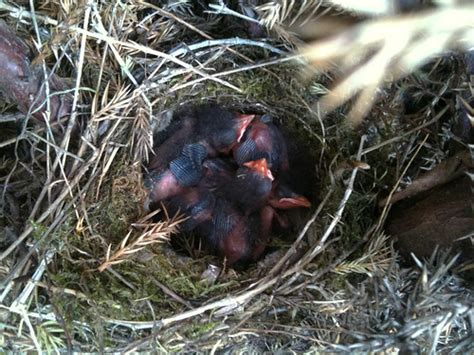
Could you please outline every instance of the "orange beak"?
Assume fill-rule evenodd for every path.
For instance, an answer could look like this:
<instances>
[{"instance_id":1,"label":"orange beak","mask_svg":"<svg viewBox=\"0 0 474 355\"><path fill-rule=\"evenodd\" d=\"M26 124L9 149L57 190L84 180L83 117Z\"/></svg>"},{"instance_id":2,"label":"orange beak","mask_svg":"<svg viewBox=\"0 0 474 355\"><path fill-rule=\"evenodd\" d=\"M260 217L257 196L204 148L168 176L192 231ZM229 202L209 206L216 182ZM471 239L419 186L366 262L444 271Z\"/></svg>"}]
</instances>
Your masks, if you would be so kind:
<instances>
[{"instance_id":1,"label":"orange beak","mask_svg":"<svg viewBox=\"0 0 474 355\"><path fill-rule=\"evenodd\" d=\"M270 169L269 170L267 162L265 158L261 159L247 162L243 164L245 166L257 172L263 176L273 181L274 179Z\"/></svg>"},{"instance_id":2,"label":"orange beak","mask_svg":"<svg viewBox=\"0 0 474 355\"><path fill-rule=\"evenodd\" d=\"M237 142L240 142L247 128L252 121L255 117L254 113L249 115L247 114L241 114L237 113L236 115L236 119L238 123L237 130Z\"/></svg>"},{"instance_id":3,"label":"orange beak","mask_svg":"<svg viewBox=\"0 0 474 355\"><path fill-rule=\"evenodd\" d=\"M311 202L303 196L296 196L298 197L286 198L282 198L278 200L278 205L279 203L281 209L288 209L302 207L308 208L311 207Z\"/></svg>"}]
</instances>

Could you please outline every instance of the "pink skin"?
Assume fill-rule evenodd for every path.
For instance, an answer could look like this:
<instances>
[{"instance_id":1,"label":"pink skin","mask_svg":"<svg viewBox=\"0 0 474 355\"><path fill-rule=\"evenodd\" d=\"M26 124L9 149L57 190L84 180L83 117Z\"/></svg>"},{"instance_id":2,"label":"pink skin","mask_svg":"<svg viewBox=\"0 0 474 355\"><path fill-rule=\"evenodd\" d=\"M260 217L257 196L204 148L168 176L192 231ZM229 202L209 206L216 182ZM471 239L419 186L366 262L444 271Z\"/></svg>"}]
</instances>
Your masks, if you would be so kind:
<instances>
[{"instance_id":1,"label":"pink skin","mask_svg":"<svg viewBox=\"0 0 474 355\"><path fill-rule=\"evenodd\" d=\"M203 197L202 190L196 187L189 188L183 189L179 192L181 195L177 197L180 198L182 208L187 209L197 205ZM188 215L196 223L201 223L212 220L212 209L205 209L196 214Z\"/></svg>"},{"instance_id":2,"label":"pink skin","mask_svg":"<svg viewBox=\"0 0 474 355\"><path fill-rule=\"evenodd\" d=\"M237 138L236 141L237 143L240 142L247 128L256 116L253 114L241 114L237 113L236 115L236 119L238 122Z\"/></svg>"},{"instance_id":3,"label":"pink skin","mask_svg":"<svg viewBox=\"0 0 474 355\"><path fill-rule=\"evenodd\" d=\"M257 147L262 150L267 151L272 150L272 139L269 130L268 126L261 122L257 121L252 124L250 129L251 131L250 138L255 141Z\"/></svg>"},{"instance_id":4,"label":"pink skin","mask_svg":"<svg viewBox=\"0 0 474 355\"><path fill-rule=\"evenodd\" d=\"M267 126L263 123L259 121L255 121L250 124L246 127L249 131L249 138L253 140L259 150L268 151L272 149L270 133ZM234 145L234 155L240 145L239 144L242 138L245 131L244 130L238 140L236 145Z\"/></svg>"},{"instance_id":5,"label":"pink skin","mask_svg":"<svg viewBox=\"0 0 474 355\"><path fill-rule=\"evenodd\" d=\"M199 188L191 188L187 190L189 191L184 195L184 198L186 202L186 207L188 207L193 206L198 204L200 199L203 198L201 191ZM202 222L210 220L212 217L212 212L210 209L206 209L197 214L193 214L191 217L196 221L198 222Z\"/></svg>"},{"instance_id":6,"label":"pink skin","mask_svg":"<svg viewBox=\"0 0 474 355\"><path fill-rule=\"evenodd\" d=\"M275 212L272 207L268 206L264 206L260 212L260 222L259 235L256 240L255 244L252 251L251 258L254 261L258 260L258 258L262 255L266 248L270 238L271 228L273 219L275 216Z\"/></svg>"},{"instance_id":7,"label":"pink skin","mask_svg":"<svg viewBox=\"0 0 474 355\"><path fill-rule=\"evenodd\" d=\"M274 217L275 221L277 222L280 227L284 229L288 229L290 226L290 222L287 215L285 214L277 213L275 210Z\"/></svg>"},{"instance_id":8,"label":"pink skin","mask_svg":"<svg viewBox=\"0 0 474 355\"><path fill-rule=\"evenodd\" d=\"M245 218L239 219L230 233L220 240L219 246L220 252L226 259L229 266L231 266L239 260L250 251L250 261L257 261L267 247L270 237L272 222L274 215L274 210L269 206L264 206L260 212L259 217L259 228L258 235L250 236L245 224L249 221ZM251 238L256 238L253 245Z\"/></svg>"},{"instance_id":9,"label":"pink skin","mask_svg":"<svg viewBox=\"0 0 474 355\"><path fill-rule=\"evenodd\" d=\"M308 199L301 195L295 193L286 186L281 185L276 180L273 184L272 191L269 198L268 203L271 206L276 209L286 210L291 209L303 207L307 208L311 207L311 203Z\"/></svg>"},{"instance_id":10,"label":"pink skin","mask_svg":"<svg viewBox=\"0 0 474 355\"><path fill-rule=\"evenodd\" d=\"M245 255L249 246L248 243L247 234L248 232L243 219L238 219L230 233L219 240L219 250L220 254L226 258L228 265L232 265L240 259L244 255Z\"/></svg>"},{"instance_id":11,"label":"pink skin","mask_svg":"<svg viewBox=\"0 0 474 355\"><path fill-rule=\"evenodd\" d=\"M212 219L212 211L210 210L205 210L197 214L193 215L193 218L196 222L201 223L206 222Z\"/></svg>"},{"instance_id":12,"label":"pink skin","mask_svg":"<svg viewBox=\"0 0 474 355\"><path fill-rule=\"evenodd\" d=\"M154 186L150 194L150 199L154 202L158 202L173 196L177 195L185 190L178 182L174 176L168 169Z\"/></svg>"},{"instance_id":13,"label":"pink skin","mask_svg":"<svg viewBox=\"0 0 474 355\"><path fill-rule=\"evenodd\" d=\"M247 219L245 218L232 207L230 205L225 208L227 223L231 223L232 227L229 231L222 235L217 235L215 236L218 241L218 254L226 258L228 265L232 265L249 253L249 246L248 235L249 231L247 227Z\"/></svg>"}]
</instances>

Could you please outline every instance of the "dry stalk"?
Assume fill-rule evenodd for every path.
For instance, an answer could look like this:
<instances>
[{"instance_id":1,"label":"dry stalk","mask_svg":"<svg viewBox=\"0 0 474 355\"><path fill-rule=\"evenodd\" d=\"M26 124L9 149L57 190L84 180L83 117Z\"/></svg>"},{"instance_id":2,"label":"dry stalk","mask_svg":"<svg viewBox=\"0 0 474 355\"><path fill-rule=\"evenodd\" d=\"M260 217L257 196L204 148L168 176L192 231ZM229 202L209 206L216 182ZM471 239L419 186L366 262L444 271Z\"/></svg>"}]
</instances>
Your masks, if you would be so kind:
<instances>
[{"instance_id":1,"label":"dry stalk","mask_svg":"<svg viewBox=\"0 0 474 355\"><path fill-rule=\"evenodd\" d=\"M151 223L148 215L133 226L114 252L110 246L100 269L110 271L140 297L144 296L153 316L149 322L136 322L106 313L100 314L100 319L105 321L105 330L95 335L103 323L85 323L72 319L71 328L77 352L95 348L99 336L117 346L145 343L150 348L160 342L165 350L212 349L231 348L234 343L250 350L252 343L267 342L270 349L279 350L280 338L288 340L292 351L299 343L312 344L308 352L322 349L366 351L393 349L400 342L426 333L434 350L449 350L460 337L457 333L463 326L469 332L469 306L461 296L451 296L455 279L449 275L442 275L431 268L408 275L399 271L382 233L365 233L376 237L367 247L365 258L347 257L362 248L369 236L335 258L330 246L335 244L335 233L351 205L346 205L353 190L358 192L358 185L354 186L355 172L362 167L356 164L337 212L322 229L320 239L295 266L288 264L308 232L312 234L317 227L313 225L327 209L327 203L333 196L335 184L331 185L323 202L301 232L288 252L266 277L246 288L242 287L229 294L220 294L205 302L201 296L188 300L180 296L181 291L158 281L152 282L181 306L170 313L154 313L154 303L133 281L128 281L110 266L127 260L148 245L166 241L180 220ZM170 6L169 12L157 7L142 5L155 11L149 18L164 16L183 26L207 39L167 52L166 45L160 46L160 31L156 30L158 41L141 45L129 41L127 29L135 25L134 12L126 3L123 14L104 11L108 4L89 2L87 13L80 12L80 21L86 15L91 18L79 27L78 22L69 21L66 34L76 40L79 62L73 65L80 74L75 89L76 102L85 85L96 87L88 127L81 138L79 150L65 138L62 144L41 136L40 132L26 136L46 144L48 152L39 154L35 158L57 152L59 163L54 161L54 154L47 158L47 182L32 215L32 219L49 227L20 259L8 277L7 287L1 297L18 291L12 278L31 273L32 257L39 245L74 213L80 228L94 230L94 223L88 219L90 191L98 185L110 183L105 178L118 160L120 149L130 149L139 157L143 157L149 142L149 121L171 105L165 96L205 80L215 80L234 74L298 59L297 54L291 57L265 42L237 39L215 39L187 22L187 17ZM48 285L48 291L74 295L79 302L95 303L94 292L85 296L66 287L50 288L49 282L39 282L41 275L36 274L16 299L24 306L8 322L20 322L18 331L8 331L6 338L16 342L26 335L31 350L46 351L42 339L44 319L63 323L59 314L51 312L51 305L36 301L33 287ZM233 46L259 47L278 56L242 66L236 63L222 67L216 58ZM332 0L308 1L281 0L266 2L283 4L282 13L301 21L307 16L301 12L304 6L332 5L351 2ZM360 272L370 276L352 289L330 285L333 271L344 273ZM398 141L438 120L442 114L400 136L359 151L358 158L381 147ZM223 314L227 317L218 326L197 339L187 326L196 323L212 323ZM27 19L36 16L36 21L48 24L57 29L66 28L59 16L57 20L26 11L17 13L14 17ZM0 259L11 259L18 245L32 234L33 227L25 226L12 246L0 254ZM137 67L127 67L129 63L143 65L149 74L142 83L134 83ZM100 67L96 86L88 81L88 71L82 72L84 64L86 69ZM118 190L129 190L128 181L112 179L112 195ZM129 91L121 85L124 77L136 85ZM115 77L109 77L109 65L123 71ZM137 168L138 178L129 183L138 187L141 174ZM333 127L328 124L328 141L332 141ZM314 266L327 258L323 268L315 271ZM148 54L159 58L157 65L153 60L141 54ZM137 98L143 101L131 108L131 102ZM275 316L275 323L265 321L267 316ZM113 352L118 348L104 347L102 351ZM215 73L207 70L215 64L218 69ZM149 105L144 96L152 101L161 104ZM74 168L65 172L74 158ZM166 332L175 333L170 342ZM185 3L191 7L193 2L175 2L167 4ZM369 102L375 100L369 95L363 96ZM170 81L177 76L182 76L179 82ZM192 63L203 63L194 69ZM92 255L94 261L102 256ZM301 105L292 97L295 106ZM7 6L0 0L0 8ZM188 308L183 313L181 304Z\"/></svg>"},{"instance_id":2,"label":"dry stalk","mask_svg":"<svg viewBox=\"0 0 474 355\"><path fill-rule=\"evenodd\" d=\"M429 60L450 50L459 49L467 49L474 44L474 6L467 5L439 9L420 13L416 15L397 16L367 21L344 32L332 38L311 44L302 50L303 55L317 67L326 67L333 63L338 64L338 68L345 74L343 80L328 94L319 101L319 106L323 115L328 113L339 107L352 98L358 96L348 116L348 121L355 126L364 118L376 100L378 88L384 85L386 81L395 81L413 72Z\"/></svg>"},{"instance_id":3,"label":"dry stalk","mask_svg":"<svg viewBox=\"0 0 474 355\"><path fill-rule=\"evenodd\" d=\"M400 184L402 180L402 179L406 174L409 168L420 151L428 139L430 135L426 135L422 141L418 146L416 150L404 169L402 173L386 199L387 202L390 201L396 190ZM385 221L385 217L386 217L389 210L390 204L386 203L383 208L377 227L378 232L383 226L383 222Z\"/></svg>"},{"instance_id":4,"label":"dry stalk","mask_svg":"<svg viewBox=\"0 0 474 355\"><path fill-rule=\"evenodd\" d=\"M138 161L142 160L147 161L149 160L149 152L151 152L153 147L153 138L151 124L151 111L139 97L138 100L138 104L132 105L134 109L133 128L133 135L131 141L131 153L134 161ZM132 110L132 107L128 108Z\"/></svg>"},{"instance_id":5,"label":"dry stalk","mask_svg":"<svg viewBox=\"0 0 474 355\"><path fill-rule=\"evenodd\" d=\"M257 12L261 15L261 20L265 26L271 29L279 27L284 23L291 25L298 21L303 23L313 15L319 8L322 4L324 0L305 0L301 1L287 0L274 0L261 5L256 8Z\"/></svg>"},{"instance_id":6,"label":"dry stalk","mask_svg":"<svg viewBox=\"0 0 474 355\"><path fill-rule=\"evenodd\" d=\"M134 233L134 229L131 229L122 241L120 245L112 255L111 254L112 245L109 245L105 259L105 260L97 269L102 272L110 266L124 262L133 255L149 245L157 243L161 243L169 241L170 235L176 233L178 229L178 226L184 219L178 216L177 215L166 221L154 222L150 222L151 218L157 214L160 211L158 210L147 215L135 224L132 224L132 228L142 229L141 234L130 242L130 238Z\"/></svg>"},{"instance_id":7,"label":"dry stalk","mask_svg":"<svg viewBox=\"0 0 474 355\"><path fill-rule=\"evenodd\" d=\"M197 75L202 76L241 93L241 89L223 80L216 78L177 58L171 55L148 47L140 44L129 41L122 41L108 35L104 28L100 28L100 33L92 31L76 26L66 26L61 24L57 21L46 16L36 16L36 18L44 22L58 27L59 28L83 35L84 38L90 37L97 40L106 42L111 48L115 48L116 58L118 62L123 62L120 58L117 48L127 49L136 53L140 52L160 58L174 63ZM2 3L0 3L0 9L4 9L10 11L10 15L20 19L33 17L31 13L22 9Z\"/></svg>"},{"instance_id":8,"label":"dry stalk","mask_svg":"<svg viewBox=\"0 0 474 355\"><path fill-rule=\"evenodd\" d=\"M340 274L353 273L367 274L370 278L376 275L382 275L387 272L394 259L393 250L390 243L389 236L382 233L370 242L362 256L355 260L342 262L335 267L333 271Z\"/></svg>"},{"instance_id":9,"label":"dry stalk","mask_svg":"<svg viewBox=\"0 0 474 355\"><path fill-rule=\"evenodd\" d=\"M185 26L202 37L210 41L214 41L214 38L206 33L200 30L196 27L188 22L172 13L152 4L144 2L141 2L142 5L153 9L158 13L163 16L171 19ZM224 47L224 50L230 53L234 54L243 59L249 63L253 63L254 61L243 54L229 47ZM154 73L150 76L150 77L154 76ZM162 63L160 61L160 66ZM220 40L215 40L218 41Z\"/></svg>"}]
</instances>

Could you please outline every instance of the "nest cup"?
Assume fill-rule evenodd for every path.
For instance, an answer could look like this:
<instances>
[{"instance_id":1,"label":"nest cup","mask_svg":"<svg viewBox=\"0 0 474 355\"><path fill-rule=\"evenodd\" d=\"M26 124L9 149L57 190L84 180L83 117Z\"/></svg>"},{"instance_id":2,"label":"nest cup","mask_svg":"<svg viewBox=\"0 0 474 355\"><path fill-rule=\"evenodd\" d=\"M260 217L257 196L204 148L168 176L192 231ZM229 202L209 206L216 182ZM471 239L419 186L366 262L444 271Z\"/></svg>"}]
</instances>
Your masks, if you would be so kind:
<instances>
[{"instance_id":1,"label":"nest cup","mask_svg":"<svg viewBox=\"0 0 474 355\"><path fill-rule=\"evenodd\" d=\"M258 111L252 106L245 107L241 105L230 103L219 105L214 101L205 102L189 103L183 107L179 107L165 111L159 120L159 124L153 125L153 140L156 147L164 143L174 132L173 127L178 126L186 112L191 112L193 108L205 105L217 105L230 112L239 112L245 114L254 114L258 116L267 115L268 119L279 129L283 136L288 149L288 154L290 169L284 180L294 192L307 198L312 204L313 208L317 206L318 196L314 188L318 185L316 175L316 162L315 151L311 148L310 141L302 135L300 130L296 129L288 122L283 121L278 117L272 117L265 112ZM298 231L307 219L312 209L298 208L285 211L285 215L288 219L288 226L284 228L273 222L271 237L264 253L258 261L267 260L266 267L271 266L277 259L271 255L277 255L282 246L291 244L294 240ZM170 247L179 256L191 257L195 259L204 258L205 262L223 266L223 259L218 257L210 257L212 252L201 238L197 236L192 232L179 232L170 238ZM170 217L165 205L161 204L150 204L145 207L149 210L160 209L164 210L155 217L155 219L165 219ZM252 267L257 267L256 262L244 264L236 267L240 272ZM217 157L233 160L232 153L227 154L221 154ZM147 168L148 162L143 162L145 179L149 172ZM150 153L150 160L153 159L153 153Z\"/></svg>"}]
</instances>

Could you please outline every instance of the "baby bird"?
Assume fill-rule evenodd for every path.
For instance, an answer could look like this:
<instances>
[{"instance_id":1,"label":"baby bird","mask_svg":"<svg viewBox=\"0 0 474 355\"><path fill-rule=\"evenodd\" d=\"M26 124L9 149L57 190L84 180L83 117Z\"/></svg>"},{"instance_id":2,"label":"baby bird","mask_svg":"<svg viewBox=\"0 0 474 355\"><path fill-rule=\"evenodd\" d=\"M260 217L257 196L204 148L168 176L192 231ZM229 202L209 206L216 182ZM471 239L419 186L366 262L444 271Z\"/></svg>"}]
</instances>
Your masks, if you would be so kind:
<instances>
[{"instance_id":1,"label":"baby bird","mask_svg":"<svg viewBox=\"0 0 474 355\"><path fill-rule=\"evenodd\" d=\"M234 164L227 159L217 158L212 159L206 159L203 163L203 177L200 183L202 186L220 195L225 187L229 185L234 180L236 168Z\"/></svg>"},{"instance_id":2,"label":"baby bird","mask_svg":"<svg viewBox=\"0 0 474 355\"><path fill-rule=\"evenodd\" d=\"M289 221L276 211L311 206L310 202L303 196L296 193L283 181L289 179L289 168L287 148L283 135L269 116L265 115L254 120L255 115L248 115L233 113L217 105L209 104L183 110L177 115L176 122L155 150L155 155L149 165L149 173L146 177L146 183L150 191L150 200L155 203L162 201L172 215L180 211L188 218L179 226L183 232L193 231L205 240L215 254L225 258L228 265L237 268L243 268L256 261L263 255L270 239L274 219L282 225L289 225Z\"/></svg>"},{"instance_id":3,"label":"baby bird","mask_svg":"<svg viewBox=\"0 0 474 355\"><path fill-rule=\"evenodd\" d=\"M241 165L249 161L265 158L272 172L276 174L287 172L289 168L288 156L286 143L282 134L278 128L272 121L271 117L267 115L263 115L259 119L252 122L239 143L233 148L233 155L236 162Z\"/></svg>"},{"instance_id":4,"label":"baby bird","mask_svg":"<svg viewBox=\"0 0 474 355\"><path fill-rule=\"evenodd\" d=\"M170 197L177 195L184 192L186 188L180 184L176 178L171 171L168 169L163 172L153 172L147 175L144 181L145 188L150 189L149 198L151 203L155 204Z\"/></svg>"},{"instance_id":5,"label":"baby bird","mask_svg":"<svg viewBox=\"0 0 474 355\"><path fill-rule=\"evenodd\" d=\"M251 222L255 225L256 232L254 236L253 235L252 250L247 262L255 262L262 256L266 249L269 243L271 235L272 223L275 216L275 212L273 208L267 205L263 207L260 211L254 214L251 218Z\"/></svg>"},{"instance_id":6,"label":"baby bird","mask_svg":"<svg viewBox=\"0 0 474 355\"><path fill-rule=\"evenodd\" d=\"M271 193L272 187L273 175L269 169L265 159L247 162L236 170L235 166L227 160L218 158L216 159L206 159L203 164L204 169L203 178L199 185L212 191L218 196L227 200L240 209L247 215L259 209L265 205Z\"/></svg>"},{"instance_id":7,"label":"baby bird","mask_svg":"<svg viewBox=\"0 0 474 355\"><path fill-rule=\"evenodd\" d=\"M267 204L273 208L273 218L275 222L276 220L276 225L283 229L288 229L290 226L290 222L289 217L286 211L292 209L300 208L302 207L307 208L311 207L311 202L307 198L302 195L295 193L289 186L281 182L274 184L274 185Z\"/></svg>"},{"instance_id":8,"label":"baby bird","mask_svg":"<svg viewBox=\"0 0 474 355\"><path fill-rule=\"evenodd\" d=\"M158 138L159 144L153 148L153 156L147 167L149 172L162 172L168 168L171 161L179 157L182 153L183 148L187 144L192 143L192 139L193 133L196 129L196 118L190 114L185 114L178 120L174 121L166 131L160 132L162 137Z\"/></svg>"},{"instance_id":9,"label":"baby bird","mask_svg":"<svg viewBox=\"0 0 474 355\"><path fill-rule=\"evenodd\" d=\"M183 213L188 218L178 226L182 232L190 232L200 225L211 221L215 207L216 200L213 193L205 189L198 187L192 187L184 190L180 193L172 197L165 202L165 205L169 214L173 215L179 212Z\"/></svg>"},{"instance_id":10,"label":"baby bird","mask_svg":"<svg viewBox=\"0 0 474 355\"><path fill-rule=\"evenodd\" d=\"M253 220L245 216L226 199L220 198L216 201L213 217L210 223L208 222L201 224L198 228L199 233L203 236L215 255L225 258L227 265L238 269L243 268L254 259L254 254L260 254L254 252L254 246L258 230Z\"/></svg>"},{"instance_id":11,"label":"baby bird","mask_svg":"<svg viewBox=\"0 0 474 355\"><path fill-rule=\"evenodd\" d=\"M157 202L180 193L183 187L196 186L201 179L203 171L202 162L208 156L213 157L220 153L228 153L241 138L254 116L234 114L216 105L204 105L193 109L185 110L177 116L177 123L172 126L172 134L159 145L154 151L154 156L149 165L148 169L150 173L145 178L145 185L152 190L150 196L151 202Z\"/></svg>"},{"instance_id":12,"label":"baby bird","mask_svg":"<svg viewBox=\"0 0 474 355\"><path fill-rule=\"evenodd\" d=\"M238 269L246 267L250 263L256 261L265 251L270 235L273 216L273 207L265 206L271 193L273 177L268 167L265 159L244 163L244 166L239 168L233 177L231 167L223 164L222 160L215 159L203 163L211 168L211 178L207 178L211 184L206 186L213 186L218 199L216 203L211 223L201 227L200 231L216 254L226 258L228 265Z\"/></svg>"},{"instance_id":13,"label":"baby bird","mask_svg":"<svg viewBox=\"0 0 474 355\"><path fill-rule=\"evenodd\" d=\"M248 220L226 200L221 199L216 206L215 214L213 220L212 231L209 235L210 239L210 244L213 245L218 255L226 258L228 265L232 266L239 261L246 259L251 251L251 246L249 242L251 240Z\"/></svg>"},{"instance_id":14,"label":"baby bird","mask_svg":"<svg viewBox=\"0 0 474 355\"><path fill-rule=\"evenodd\" d=\"M243 163L243 166L239 167L232 182L224 187L224 192L227 197L247 215L256 211L266 205L272 189L272 182L274 178L268 166L266 159L262 158L254 161L250 161Z\"/></svg>"},{"instance_id":15,"label":"baby bird","mask_svg":"<svg viewBox=\"0 0 474 355\"><path fill-rule=\"evenodd\" d=\"M144 181L145 187L150 190L150 199L153 204L181 192L185 186L179 183L180 180L186 182L183 177L175 176L169 168L172 161L180 157L183 148L187 143L195 128L196 120L190 115L182 117L179 123L173 125L171 134L158 146L154 148L154 154L147 168L148 172L145 176Z\"/></svg>"},{"instance_id":16,"label":"baby bird","mask_svg":"<svg viewBox=\"0 0 474 355\"><path fill-rule=\"evenodd\" d=\"M207 155L205 148L199 144L189 144L183 147L181 156L171 161L169 166L170 170L180 184L180 185L188 187L197 185L201 179L203 171L202 163Z\"/></svg>"},{"instance_id":17,"label":"baby bird","mask_svg":"<svg viewBox=\"0 0 474 355\"><path fill-rule=\"evenodd\" d=\"M145 185L150 191L150 198L151 202L156 203L184 192L187 187L196 186L202 178L202 163L206 154L201 147L193 145L186 145L183 150L182 155L170 162L168 170L160 171L158 168L147 175L145 179Z\"/></svg>"},{"instance_id":18,"label":"baby bird","mask_svg":"<svg viewBox=\"0 0 474 355\"><path fill-rule=\"evenodd\" d=\"M202 177L195 187L177 190L169 199L166 203L167 208L173 213L180 211L189 217L184 226L181 230L187 232L194 230L200 223L209 222L214 213L216 197L220 195L220 191L224 185L228 184L232 180L235 173L235 168L225 159L216 158L214 159L206 159L202 164Z\"/></svg>"},{"instance_id":19,"label":"baby bird","mask_svg":"<svg viewBox=\"0 0 474 355\"><path fill-rule=\"evenodd\" d=\"M260 210L248 216L241 214L224 200L223 200L213 222L214 229L212 235L212 241L216 247L217 255L225 257L227 264L236 269L243 269L249 266L249 264L257 261L265 251L270 239L271 228L273 217L273 209L269 206L265 206Z\"/></svg>"},{"instance_id":20,"label":"baby bird","mask_svg":"<svg viewBox=\"0 0 474 355\"><path fill-rule=\"evenodd\" d=\"M184 189L166 201L166 206L171 213L175 213L179 210L189 218L181 224L181 230L185 232L194 231L205 240L215 254L225 258L228 265L237 268L242 268L258 258L265 249L270 233L272 217L267 218L261 223L259 207L264 203L271 191L272 177L264 159L256 162L250 162L245 166L238 169L240 174L236 175L236 167L226 159L217 158L203 160L203 176L197 186ZM229 188L245 192L244 204L235 204L238 194L234 199L228 198ZM257 201L253 195L264 195L262 201ZM263 183L267 187L259 190L265 193L258 192L259 188ZM271 206L266 206L265 211L271 210ZM257 191L248 193L248 189ZM244 210L240 206L245 206L246 214ZM252 185L246 188L244 184Z\"/></svg>"},{"instance_id":21,"label":"baby bird","mask_svg":"<svg viewBox=\"0 0 474 355\"><path fill-rule=\"evenodd\" d=\"M197 141L206 148L209 157L214 157L220 154L228 154L231 150L242 138L248 126L256 115L245 115L231 112L217 105L210 104L197 107L194 111L197 123L196 135L198 139Z\"/></svg>"}]
</instances>

